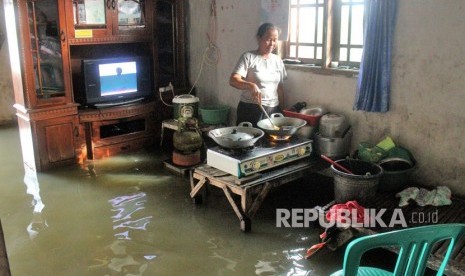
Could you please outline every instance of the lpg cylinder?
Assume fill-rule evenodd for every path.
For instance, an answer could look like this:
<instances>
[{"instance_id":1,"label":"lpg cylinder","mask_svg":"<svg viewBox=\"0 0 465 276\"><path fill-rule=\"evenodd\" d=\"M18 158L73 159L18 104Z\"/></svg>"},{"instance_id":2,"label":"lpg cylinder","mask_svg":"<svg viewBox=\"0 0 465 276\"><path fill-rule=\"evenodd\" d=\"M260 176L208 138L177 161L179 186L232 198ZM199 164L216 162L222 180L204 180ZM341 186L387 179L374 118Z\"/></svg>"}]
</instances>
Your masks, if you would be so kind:
<instances>
[{"instance_id":1,"label":"lpg cylinder","mask_svg":"<svg viewBox=\"0 0 465 276\"><path fill-rule=\"evenodd\" d=\"M186 154L194 152L201 148L203 143L202 137L198 128L198 122L196 118L178 118L178 129L173 135L173 145L175 149L181 152Z\"/></svg>"}]
</instances>

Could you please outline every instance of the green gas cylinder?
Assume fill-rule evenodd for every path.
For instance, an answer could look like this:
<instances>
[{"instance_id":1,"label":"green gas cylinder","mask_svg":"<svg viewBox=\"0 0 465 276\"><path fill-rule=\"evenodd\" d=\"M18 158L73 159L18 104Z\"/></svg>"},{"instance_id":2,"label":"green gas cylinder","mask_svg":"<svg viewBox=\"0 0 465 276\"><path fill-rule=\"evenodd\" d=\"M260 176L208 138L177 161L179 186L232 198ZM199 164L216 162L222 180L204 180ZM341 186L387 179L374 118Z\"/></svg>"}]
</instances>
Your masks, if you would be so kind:
<instances>
[{"instance_id":1,"label":"green gas cylinder","mask_svg":"<svg viewBox=\"0 0 465 276\"><path fill-rule=\"evenodd\" d=\"M196 151L202 147L203 141L198 125L198 120L195 118L178 118L178 130L174 132L173 137L173 145L175 149L185 154L190 153Z\"/></svg>"}]
</instances>

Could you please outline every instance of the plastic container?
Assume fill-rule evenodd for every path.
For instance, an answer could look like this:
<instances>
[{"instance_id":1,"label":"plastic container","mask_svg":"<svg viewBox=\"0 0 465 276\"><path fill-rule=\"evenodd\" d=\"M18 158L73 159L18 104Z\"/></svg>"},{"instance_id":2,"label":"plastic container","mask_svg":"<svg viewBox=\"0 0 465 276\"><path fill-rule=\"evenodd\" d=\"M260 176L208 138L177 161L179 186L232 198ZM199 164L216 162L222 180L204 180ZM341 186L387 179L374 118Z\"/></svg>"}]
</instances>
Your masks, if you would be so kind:
<instances>
[{"instance_id":1,"label":"plastic container","mask_svg":"<svg viewBox=\"0 0 465 276\"><path fill-rule=\"evenodd\" d=\"M199 109L202 122L206 124L216 125L221 124L227 124L230 107L225 105L211 105L213 106L208 106L202 107Z\"/></svg>"},{"instance_id":2,"label":"plastic container","mask_svg":"<svg viewBox=\"0 0 465 276\"><path fill-rule=\"evenodd\" d=\"M334 195L336 203L344 203L348 201L355 200L360 203L365 203L376 194L380 178L383 174L383 168L377 164L360 160L352 159L342 159L335 162L343 166L353 172L355 174L348 174L338 169L332 164L331 168L334 173Z\"/></svg>"},{"instance_id":3,"label":"plastic container","mask_svg":"<svg viewBox=\"0 0 465 276\"><path fill-rule=\"evenodd\" d=\"M402 160L411 165L415 164L414 163L414 159L411 153L406 149L399 146L394 146L396 147L392 147L388 152L387 150L387 158L391 158L395 160Z\"/></svg>"},{"instance_id":4,"label":"plastic container","mask_svg":"<svg viewBox=\"0 0 465 276\"><path fill-rule=\"evenodd\" d=\"M378 187L378 190L382 192L398 192L408 187L409 186L410 176L416 166L414 165L408 168L405 168L405 164L399 164L403 167L396 168L395 165L387 163L383 163L379 165L383 168L383 174L380 179Z\"/></svg>"},{"instance_id":5,"label":"plastic container","mask_svg":"<svg viewBox=\"0 0 465 276\"><path fill-rule=\"evenodd\" d=\"M360 142L358 146L358 158L363 161L371 162L376 163L387 156L387 152L381 148L370 143L366 142Z\"/></svg>"},{"instance_id":6,"label":"plastic container","mask_svg":"<svg viewBox=\"0 0 465 276\"><path fill-rule=\"evenodd\" d=\"M182 117L185 118L198 118L198 114L199 98L193 95L187 94L182 94L184 95L179 95L174 97L172 103L173 101L173 117L174 119L178 119Z\"/></svg>"},{"instance_id":7,"label":"plastic container","mask_svg":"<svg viewBox=\"0 0 465 276\"><path fill-rule=\"evenodd\" d=\"M388 136L386 137L375 146L377 146L383 149L383 150L388 151L396 146L392 139Z\"/></svg>"},{"instance_id":8,"label":"plastic container","mask_svg":"<svg viewBox=\"0 0 465 276\"><path fill-rule=\"evenodd\" d=\"M317 127L321 118L324 115L313 115L305 114L288 110L283 110L283 114L287 117L298 118L306 121L309 126Z\"/></svg>"}]
</instances>

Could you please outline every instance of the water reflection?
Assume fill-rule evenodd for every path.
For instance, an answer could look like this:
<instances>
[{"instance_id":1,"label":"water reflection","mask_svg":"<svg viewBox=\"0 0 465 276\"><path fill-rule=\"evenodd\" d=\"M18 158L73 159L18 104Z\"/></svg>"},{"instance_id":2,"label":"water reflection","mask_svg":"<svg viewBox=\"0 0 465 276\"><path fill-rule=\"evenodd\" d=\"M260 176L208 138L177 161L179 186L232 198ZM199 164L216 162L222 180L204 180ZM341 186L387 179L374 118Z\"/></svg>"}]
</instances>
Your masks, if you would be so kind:
<instances>
[{"instance_id":1,"label":"water reflection","mask_svg":"<svg viewBox=\"0 0 465 276\"><path fill-rule=\"evenodd\" d=\"M113 224L114 236L115 240L106 248L109 250L108 256L98 258L94 258L95 264L89 267L90 270L95 271L107 267L111 272L108 273L111 275L143 275L147 270L148 266L148 262L153 261L158 255L148 252L140 252L141 245L137 243L134 237L138 237L144 234L153 216L148 216L144 214L145 206L147 199L146 193L142 192L135 192L130 194L116 197L108 201L111 205L111 211L115 214L111 217Z\"/></svg>"},{"instance_id":2,"label":"water reflection","mask_svg":"<svg viewBox=\"0 0 465 276\"><path fill-rule=\"evenodd\" d=\"M36 238L41 231L48 227L47 222L43 216L42 211L45 206L40 195L40 188L38 179L36 171L35 171L27 166L25 166L24 182L26 186L26 193L32 196L33 198L31 203L33 208L32 219L28 226L26 228L30 239Z\"/></svg>"},{"instance_id":3,"label":"water reflection","mask_svg":"<svg viewBox=\"0 0 465 276\"><path fill-rule=\"evenodd\" d=\"M118 197L113 199L109 201L112 206L112 211L117 213L112 217L114 225L113 228L114 230L123 231L114 235L118 238L130 240L129 230L146 230L146 226L150 223L152 216L143 217L139 219L133 220L133 214L146 208L143 206L146 202L146 194L142 192L136 194Z\"/></svg>"},{"instance_id":4,"label":"water reflection","mask_svg":"<svg viewBox=\"0 0 465 276\"><path fill-rule=\"evenodd\" d=\"M238 261L228 257L221 253L220 252L225 249L224 242L222 239L216 238L209 238L211 239L207 240L208 248L212 251L212 255L209 257L215 259L216 264L217 263L222 263L226 269L230 271L235 272L238 264Z\"/></svg>"},{"instance_id":5,"label":"water reflection","mask_svg":"<svg viewBox=\"0 0 465 276\"><path fill-rule=\"evenodd\" d=\"M308 268L308 262L304 259L304 255L307 249L303 248L298 248L296 249L285 250L279 253L275 252L270 252L262 254L262 256L255 265L255 274L263 276L266 275L274 275L303 276L312 275L312 270Z\"/></svg>"},{"instance_id":6,"label":"water reflection","mask_svg":"<svg viewBox=\"0 0 465 276\"><path fill-rule=\"evenodd\" d=\"M262 254L261 258L258 259L255 265L255 274L260 276L271 275L303 276L314 275L319 275L305 258L306 252L307 251L309 236L300 233L296 235L289 233L286 237L287 240L294 240L294 242L290 241L288 242L294 244L295 248L287 249L280 252L267 252Z\"/></svg>"}]
</instances>

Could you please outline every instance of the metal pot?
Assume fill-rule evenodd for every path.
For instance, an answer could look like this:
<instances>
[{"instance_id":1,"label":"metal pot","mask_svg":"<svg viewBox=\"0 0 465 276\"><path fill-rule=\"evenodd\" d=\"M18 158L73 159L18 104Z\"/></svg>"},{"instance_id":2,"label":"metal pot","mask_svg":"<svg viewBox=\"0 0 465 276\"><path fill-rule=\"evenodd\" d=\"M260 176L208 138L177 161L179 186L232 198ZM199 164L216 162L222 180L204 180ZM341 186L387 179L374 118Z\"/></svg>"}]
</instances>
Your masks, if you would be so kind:
<instances>
[{"instance_id":1,"label":"metal pot","mask_svg":"<svg viewBox=\"0 0 465 276\"><path fill-rule=\"evenodd\" d=\"M270 119L266 119L260 120L257 124L257 126L270 135L279 137L292 136L300 128L306 125L307 121L297 118L285 117L280 113L271 114ZM278 128L280 129L276 129L275 126Z\"/></svg>"},{"instance_id":2,"label":"metal pot","mask_svg":"<svg viewBox=\"0 0 465 276\"><path fill-rule=\"evenodd\" d=\"M307 125L306 125L302 127L295 133L300 137L308 139L312 139L316 132L317 128L313 126Z\"/></svg>"},{"instance_id":3,"label":"metal pot","mask_svg":"<svg viewBox=\"0 0 465 276\"><path fill-rule=\"evenodd\" d=\"M329 113L330 114L323 115L320 120L319 129L320 134L324 137L329 138L335 138L337 137L341 138L348 129L350 127L344 115L335 114Z\"/></svg>"},{"instance_id":4,"label":"metal pot","mask_svg":"<svg viewBox=\"0 0 465 276\"><path fill-rule=\"evenodd\" d=\"M340 138L328 138L321 135L321 133L316 133L315 138L316 150L318 154L322 154L329 157L334 159L343 158L349 154L349 150L352 136L352 131L348 130L344 137Z\"/></svg>"},{"instance_id":5,"label":"metal pot","mask_svg":"<svg viewBox=\"0 0 465 276\"><path fill-rule=\"evenodd\" d=\"M214 129L208 132L208 136L214 140L217 144L223 147L233 149L244 148L252 146L262 137L264 136L264 132L261 129L253 128L251 122L242 122L236 127L229 127Z\"/></svg>"},{"instance_id":6,"label":"metal pot","mask_svg":"<svg viewBox=\"0 0 465 276\"><path fill-rule=\"evenodd\" d=\"M316 116L320 116L320 117L328 113L326 109L322 107L305 107L307 108L303 108L299 113L307 115Z\"/></svg>"}]
</instances>

